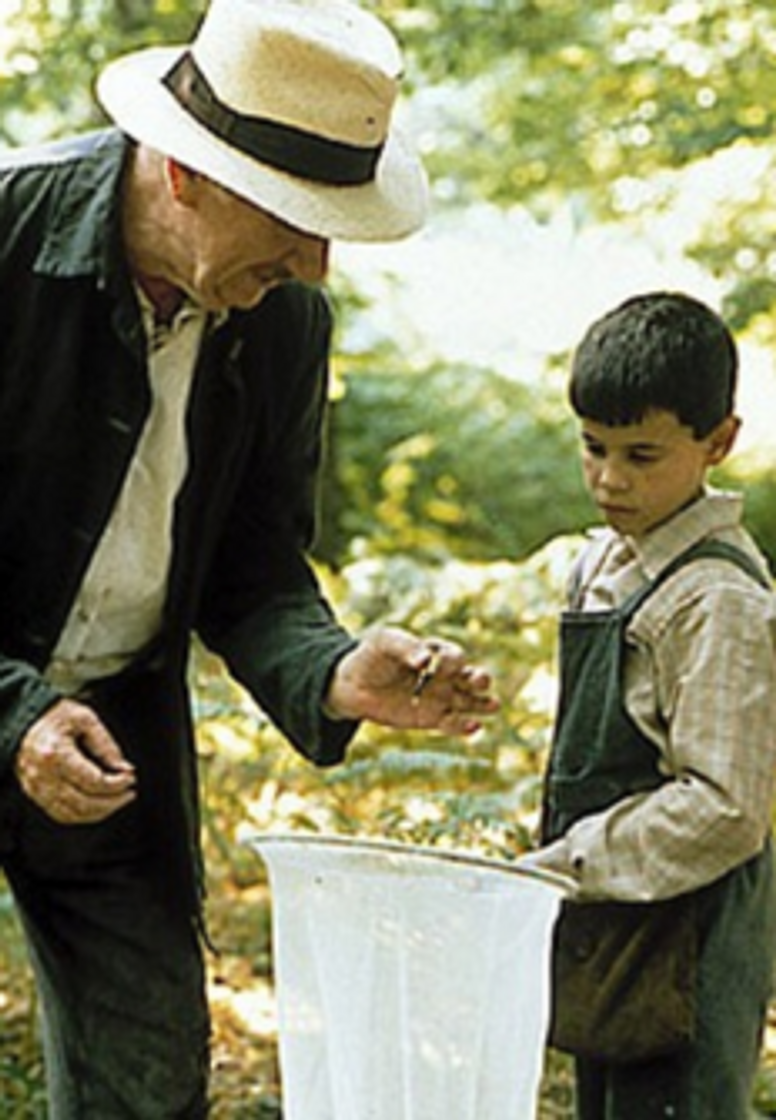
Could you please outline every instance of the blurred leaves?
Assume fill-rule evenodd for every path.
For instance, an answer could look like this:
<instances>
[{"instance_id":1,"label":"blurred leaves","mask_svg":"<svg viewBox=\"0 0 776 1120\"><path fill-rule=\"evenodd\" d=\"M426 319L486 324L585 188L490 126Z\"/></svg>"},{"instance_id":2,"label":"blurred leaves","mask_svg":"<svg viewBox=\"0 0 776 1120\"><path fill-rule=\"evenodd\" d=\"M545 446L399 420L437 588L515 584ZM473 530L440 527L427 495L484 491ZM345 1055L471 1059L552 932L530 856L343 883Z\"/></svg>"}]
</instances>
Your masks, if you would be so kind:
<instances>
[{"instance_id":1,"label":"blurred leaves","mask_svg":"<svg viewBox=\"0 0 776 1120\"><path fill-rule=\"evenodd\" d=\"M1 42L9 44L0 63L0 139L15 146L97 126L105 122L93 99L95 76L110 59L132 50L152 45L187 41L206 3L195 0L166 0L158 4L147 0L26 0L7 18Z\"/></svg>"},{"instance_id":2,"label":"blurred leaves","mask_svg":"<svg viewBox=\"0 0 776 1120\"><path fill-rule=\"evenodd\" d=\"M550 377L539 394L487 370L442 365L406 373L392 364L377 369L359 368L346 381L346 393L332 408L329 463L318 555L339 565L365 542L374 553L408 553L438 560L453 556L475 559L523 558L562 531L583 525L591 513L578 466L575 428L566 414L563 400Z\"/></svg>"},{"instance_id":3,"label":"blurred leaves","mask_svg":"<svg viewBox=\"0 0 776 1120\"><path fill-rule=\"evenodd\" d=\"M757 5L741 0L625 0L616 4L593 0L581 6L568 0L438 1L434 3L376 5L393 16L404 42L415 58L421 85L463 86L468 96L446 143L431 158L454 179L472 182L474 191L508 202L533 201L581 190L600 212L616 212L610 191L617 176L646 177L661 169L682 166L741 141L770 143L776 99L776 14L770 5Z\"/></svg>"},{"instance_id":4,"label":"blurred leaves","mask_svg":"<svg viewBox=\"0 0 776 1120\"><path fill-rule=\"evenodd\" d=\"M209 957L209 984L214 1016L214 1120L280 1116L276 1026L272 1004L270 903L263 864L243 841L256 830L301 830L381 837L448 848L464 848L508 860L532 844L541 796L541 781L555 697L555 624L570 561L580 542L573 538L558 538L522 563L419 562L406 556L364 556L336 573L320 569L321 579L343 618L357 628L388 621L465 641L473 656L492 669L503 708L474 739L463 740L363 726L344 766L316 770L295 753L226 674L221 663L196 646L192 667L203 789L203 823L209 886L208 921L218 955ZM18 927L0 887L0 1005L5 1031L0 1052L0 1086L8 1120L43 1120L44 1096L36 1014ZM550 1053L544 1080L540 1120L569 1120L573 1113L568 1060ZM757 1102L764 1114L774 1114L773 1050L766 1049L757 1086Z\"/></svg>"},{"instance_id":5,"label":"blurred leaves","mask_svg":"<svg viewBox=\"0 0 776 1120\"><path fill-rule=\"evenodd\" d=\"M549 368L541 385L531 388L484 369L438 364L422 369L403 369L397 356L380 352L343 358L343 391L332 405L328 454L316 557L335 568L351 562L368 550L386 585L403 586L404 571L413 568L408 556L447 565L446 574L454 570L453 559L491 562L524 559L561 533L583 531L594 519L594 510L584 488L578 461L578 435L553 368ZM776 568L776 473L770 461L736 458L714 475L716 484L747 489L746 520Z\"/></svg>"},{"instance_id":6,"label":"blurred leaves","mask_svg":"<svg viewBox=\"0 0 776 1120\"><path fill-rule=\"evenodd\" d=\"M437 205L460 205L484 199L506 206L525 205L544 217L573 202L580 221L612 220L642 223L675 205L682 173L724 153L747 152L763 157L755 191L738 198L739 181L689 250L724 281L736 325L744 328L754 315L773 307L774 266L771 258L776 98L776 7L743 0L591 0L584 4L562 0L375 0L366 4L393 25L405 48L413 127L433 176ZM204 0L24 0L7 19L0 40L0 136L13 145L100 121L91 97L95 75L109 58L141 46L189 40L206 5ZM661 191L644 189L657 178L663 182Z\"/></svg>"}]
</instances>

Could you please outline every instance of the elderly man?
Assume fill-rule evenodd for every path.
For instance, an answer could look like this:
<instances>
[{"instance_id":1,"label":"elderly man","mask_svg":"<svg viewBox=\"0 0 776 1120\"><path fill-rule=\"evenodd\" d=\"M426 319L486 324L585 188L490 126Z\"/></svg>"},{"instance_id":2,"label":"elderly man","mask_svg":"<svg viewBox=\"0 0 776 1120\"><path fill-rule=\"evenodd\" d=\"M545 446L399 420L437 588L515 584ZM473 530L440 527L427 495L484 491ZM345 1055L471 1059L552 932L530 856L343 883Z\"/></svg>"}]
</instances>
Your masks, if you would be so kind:
<instances>
[{"instance_id":1,"label":"elderly man","mask_svg":"<svg viewBox=\"0 0 776 1120\"><path fill-rule=\"evenodd\" d=\"M195 765L185 669L192 632L218 653L297 749L321 766L340 761L360 720L468 734L495 705L487 675L454 646L384 629L356 641L338 625L307 564L325 399L331 315L317 286L325 279L330 238L374 240L403 237L420 225L426 201L420 164L391 122L402 58L384 25L343 0L214 0L191 47L145 51L113 63L101 76L98 95L117 128L4 158L0 171L0 855L24 923L42 998L51 1116L58 1120L198 1118L207 1113L208 1018L203 989Z\"/></svg>"}]
</instances>

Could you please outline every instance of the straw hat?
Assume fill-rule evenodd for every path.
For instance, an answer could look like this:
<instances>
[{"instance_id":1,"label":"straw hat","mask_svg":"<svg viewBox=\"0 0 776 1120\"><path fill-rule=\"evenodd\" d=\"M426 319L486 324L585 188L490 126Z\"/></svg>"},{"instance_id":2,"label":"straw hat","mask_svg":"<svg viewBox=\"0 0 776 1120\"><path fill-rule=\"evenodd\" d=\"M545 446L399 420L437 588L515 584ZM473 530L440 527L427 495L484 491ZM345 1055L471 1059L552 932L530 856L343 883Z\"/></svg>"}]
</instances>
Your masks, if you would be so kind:
<instances>
[{"instance_id":1,"label":"straw hat","mask_svg":"<svg viewBox=\"0 0 776 1120\"><path fill-rule=\"evenodd\" d=\"M97 95L108 114L126 134L210 178L297 228L327 238L361 241L395 240L420 227L426 210L426 180L418 157L390 122L403 65L397 42L383 23L346 0L213 0L192 45L144 50L112 62L98 78Z\"/></svg>"}]
</instances>

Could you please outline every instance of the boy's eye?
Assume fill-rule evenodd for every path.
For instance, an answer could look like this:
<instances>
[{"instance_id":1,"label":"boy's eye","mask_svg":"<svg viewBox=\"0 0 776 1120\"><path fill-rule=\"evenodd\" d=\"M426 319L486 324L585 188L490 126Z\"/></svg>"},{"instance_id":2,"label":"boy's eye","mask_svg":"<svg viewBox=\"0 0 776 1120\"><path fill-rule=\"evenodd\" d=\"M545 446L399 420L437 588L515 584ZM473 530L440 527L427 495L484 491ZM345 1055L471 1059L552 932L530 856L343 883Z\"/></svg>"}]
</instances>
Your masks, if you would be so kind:
<instances>
[{"instance_id":1,"label":"boy's eye","mask_svg":"<svg viewBox=\"0 0 776 1120\"><path fill-rule=\"evenodd\" d=\"M649 464L657 462L660 456L657 452L645 450L633 450L629 455L629 460L634 463L639 464Z\"/></svg>"}]
</instances>

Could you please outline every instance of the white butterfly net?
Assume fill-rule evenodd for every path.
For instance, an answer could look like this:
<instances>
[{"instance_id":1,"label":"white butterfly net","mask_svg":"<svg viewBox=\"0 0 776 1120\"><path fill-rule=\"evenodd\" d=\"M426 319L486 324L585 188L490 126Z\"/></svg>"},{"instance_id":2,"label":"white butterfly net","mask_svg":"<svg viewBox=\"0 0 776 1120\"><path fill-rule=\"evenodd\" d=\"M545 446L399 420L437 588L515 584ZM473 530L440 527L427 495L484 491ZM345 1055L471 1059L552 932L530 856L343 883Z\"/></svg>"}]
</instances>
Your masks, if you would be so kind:
<instances>
[{"instance_id":1,"label":"white butterfly net","mask_svg":"<svg viewBox=\"0 0 776 1120\"><path fill-rule=\"evenodd\" d=\"M531 1120L536 1114L549 1012L549 960L552 929L564 891L561 879L526 873L494 861L387 843L304 836L259 836L251 842L268 865L273 899L274 967L278 1001L284 1120Z\"/></svg>"}]
</instances>

